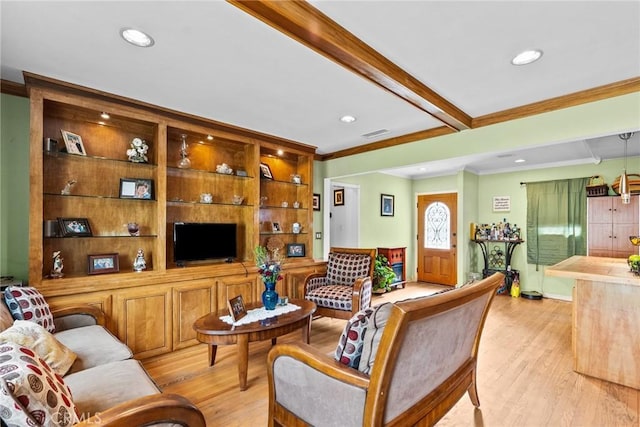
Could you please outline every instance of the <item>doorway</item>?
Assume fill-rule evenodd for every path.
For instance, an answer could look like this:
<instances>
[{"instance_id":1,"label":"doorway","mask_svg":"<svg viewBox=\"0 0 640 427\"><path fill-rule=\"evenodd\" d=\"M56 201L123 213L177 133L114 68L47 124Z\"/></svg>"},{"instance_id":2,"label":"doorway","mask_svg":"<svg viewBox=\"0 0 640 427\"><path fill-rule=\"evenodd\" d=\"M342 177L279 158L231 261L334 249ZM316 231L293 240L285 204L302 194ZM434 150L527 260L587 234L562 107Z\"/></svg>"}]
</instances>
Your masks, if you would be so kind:
<instances>
[{"instance_id":1,"label":"doorway","mask_svg":"<svg viewBox=\"0 0 640 427\"><path fill-rule=\"evenodd\" d=\"M331 182L329 186L329 191L324 193L329 195L325 200L325 206L329 213L328 217L329 227L323 227L330 232L327 240L325 238L325 253L327 255L330 247L359 247L360 211L360 187L356 185L336 182Z\"/></svg>"},{"instance_id":2,"label":"doorway","mask_svg":"<svg viewBox=\"0 0 640 427\"><path fill-rule=\"evenodd\" d=\"M457 193L452 193L418 196L417 211L418 224L417 265L417 277L419 281L448 285L457 285Z\"/></svg>"}]
</instances>

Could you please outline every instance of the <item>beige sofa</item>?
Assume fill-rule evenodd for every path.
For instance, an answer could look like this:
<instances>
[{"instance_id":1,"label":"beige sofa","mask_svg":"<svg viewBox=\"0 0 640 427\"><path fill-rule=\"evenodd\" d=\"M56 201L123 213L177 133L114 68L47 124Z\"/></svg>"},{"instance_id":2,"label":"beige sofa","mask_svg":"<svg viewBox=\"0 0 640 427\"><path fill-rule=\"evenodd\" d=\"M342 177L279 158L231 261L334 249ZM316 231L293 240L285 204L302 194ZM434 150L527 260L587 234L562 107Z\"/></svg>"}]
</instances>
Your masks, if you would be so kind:
<instances>
[{"instance_id":1,"label":"beige sofa","mask_svg":"<svg viewBox=\"0 0 640 427\"><path fill-rule=\"evenodd\" d=\"M71 391L72 400L76 407L80 421L77 425L118 425L123 426L152 425L156 423L172 423L189 426L205 426L204 418L198 408L182 396L162 393L144 369L139 361L133 359L131 350L105 328L105 314L95 307L87 305L52 311L54 317L55 329L54 338L78 356L63 377L63 381ZM15 323L3 297L0 306L0 332L4 331Z\"/></svg>"}]
</instances>

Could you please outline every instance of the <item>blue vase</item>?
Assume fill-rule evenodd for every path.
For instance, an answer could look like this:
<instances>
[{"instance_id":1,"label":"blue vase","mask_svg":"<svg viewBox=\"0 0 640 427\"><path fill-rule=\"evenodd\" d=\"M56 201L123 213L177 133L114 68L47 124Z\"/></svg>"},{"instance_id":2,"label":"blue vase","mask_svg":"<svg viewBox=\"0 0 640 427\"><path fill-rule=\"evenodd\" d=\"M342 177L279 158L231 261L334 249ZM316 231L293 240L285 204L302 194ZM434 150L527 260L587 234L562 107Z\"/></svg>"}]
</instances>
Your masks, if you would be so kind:
<instances>
[{"instance_id":1,"label":"blue vase","mask_svg":"<svg viewBox=\"0 0 640 427\"><path fill-rule=\"evenodd\" d=\"M279 300L279 295L275 290L276 282L264 282L265 288L262 294L262 301L264 306L266 310L274 310Z\"/></svg>"}]
</instances>

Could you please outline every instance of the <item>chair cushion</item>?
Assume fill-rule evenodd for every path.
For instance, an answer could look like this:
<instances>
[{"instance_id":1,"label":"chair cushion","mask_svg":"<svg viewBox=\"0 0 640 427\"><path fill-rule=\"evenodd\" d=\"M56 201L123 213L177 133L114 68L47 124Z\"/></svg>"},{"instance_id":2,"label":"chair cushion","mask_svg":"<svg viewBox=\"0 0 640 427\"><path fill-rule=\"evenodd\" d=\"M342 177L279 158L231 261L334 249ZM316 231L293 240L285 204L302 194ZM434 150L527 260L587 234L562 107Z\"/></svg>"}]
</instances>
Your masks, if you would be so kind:
<instances>
[{"instance_id":1,"label":"chair cushion","mask_svg":"<svg viewBox=\"0 0 640 427\"><path fill-rule=\"evenodd\" d=\"M5 289L4 293L5 301L15 320L25 320L35 322L39 324L51 333L55 332L55 327L52 314L48 305L41 293L36 288L30 287L24 287L10 286Z\"/></svg>"},{"instance_id":2,"label":"chair cushion","mask_svg":"<svg viewBox=\"0 0 640 427\"><path fill-rule=\"evenodd\" d=\"M65 381L75 398L75 403L81 415L86 419L96 414L126 401L149 395L158 394L160 390L144 370L139 361L131 359L122 361L112 362L67 375Z\"/></svg>"},{"instance_id":3,"label":"chair cushion","mask_svg":"<svg viewBox=\"0 0 640 427\"><path fill-rule=\"evenodd\" d=\"M74 403L71 398L71 392L60 376L55 373L34 351L14 343L8 343L0 344L0 416L5 424L11 426L71 426L79 421Z\"/></svg>"},{"instance_id":4,"label":"chair cushion","mask_svg":"<svg viewBox=\"0 0 640 427\"><path fill-rule=\"evenodd\" d=\"M365 333L369 319L374 310L372 307L360 311L353 316L346 324L339 341L335 353L335 359L344 364L353 368L358 369L363 347Z\"/></svg>"},{"instance_id":5,"label":"chair cushion","mask_svg":"<svg viewBox=\"0 0 640 427\"><path fill-rule=\"evenodd\" d=\"M327 284L332 285L353 285L357 278L369 276L371 261L371 257L366 254L360 254L338 253L331 252L328 257L326 278L327 276Z\"/></svg>"},{"instance_id":6,"label":"chair cushion","mask_svg":"<svg viewBox=\"0 0 640 427\"><path fill-rule=\"evenodd\" d=\"M70 368L77 357L75 353L58 341L54 336L41 326L33 322L28 321L16 320L14 325L0 334L0 342L11 342L28 348L32 350L42 359L60 376L64 376Z\"/></svg>"},{"instance_id":7,"label":"chair cushion","mask_svg":"<svg viewBox=\"0 0 640 427\"><path fill-rule=\"evenodd\" d=\"M76 372L114 361L118 361L130 359L133 355L129 348L115 337L104 327L97 325L91 325L67 330L59 332L54 335L57 340L77 354L77 358L70 370L70 373Z\"/></svg>"},{"instance_id":8,"label":"chair cushion","mask_svg":"<svg viewBox=\"0 0 640 427\"><path fill-rule=\"evenodd\" d=\"M326 285L313 290L308 293L305 298L315 303L319 307L331 308L339 310L350 311L352 310L353 287L348 285Z\"/></svg>"},{"instance_id":9,"label":"chair cushion","mask_svg":"<svg viewBox=\"0 0 640 427\"><path fill-rule=\"evenodd\" d=\"M393 303L384 303L374 307L368 321L363 340L363 347L358 370L368 375L370 375L376 356L379 344L384 328L391 313L393 307Z\"/></svg>"}]
</instances>

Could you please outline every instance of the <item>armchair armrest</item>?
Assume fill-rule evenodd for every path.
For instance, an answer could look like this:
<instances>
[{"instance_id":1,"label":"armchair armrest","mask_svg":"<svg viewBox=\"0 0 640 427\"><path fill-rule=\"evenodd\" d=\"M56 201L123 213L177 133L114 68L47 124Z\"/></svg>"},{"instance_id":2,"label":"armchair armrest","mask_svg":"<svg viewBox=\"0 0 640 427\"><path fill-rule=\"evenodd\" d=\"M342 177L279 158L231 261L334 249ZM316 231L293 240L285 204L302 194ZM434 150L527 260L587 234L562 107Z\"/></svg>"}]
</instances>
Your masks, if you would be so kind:
<instances>
[{"instance_id":1,"label":"armchair armrest","mask_svg":"<svg viewBox=\"0 0 640 427\"><path fill-rule=\"evenodd\" d=\"M75 427L103 426L107 427L140 426L158 423L175 423L189 427L207 427L203 414L194 404L182 396L174 394L164 394L163 393L143 397L125 402L98 414L75 425Z\"/></svg>"},{"instance_id":2,"label":"armchair armrest","mask_svg":"<svg viewBox=\"0 0 640 427\"><path fill-rule=\"evenodd\" d=\"M269 425L335 425L354 426L363 425L363 411L368 392L369 376L342 364L316 349L306 344L282 344L274 346L268 354L269 408ZM304 421L299 423L293 422L293 419Z\"/></svg>"},{"instance_id":3,"label":"armchair armrest","mask_svg":"<svg viewBox=\"0 0 640 427\"><path fill-rule=\"evenodd\" d=\"M57 329L60 322L63 326L62 329L68 329L72 328L73 321L65 321L64 318L72 316L83 317L88 317L92 319L93 323L102 326L106 326L106 317L103 311L97 307L87 304L55 308L51 309ZM77 323L87 324L86 320L82 322Z\"/></svg>"},{"instance_id":4,"label":"armchair armrest","mask_svg":"<svg viewBox=\"0 0 640 427\"><path fill-rule=\"evenodd\" d=\"M295 344L278 344L271 349L268 354L268 366L272 366L269 370L269 376L273 373L272 369L274 361L279 357L284 356L288 356L299 361L312 368L321 372L325 375L360 388L367 388L369 385L369 377L359 371L349 367L335 360L311 345L304 343L297 343Z\"/></svg>"},{"instance_id":5,"label":"armchair armrest","mask_svg":"<svg viewBox=\"0 0 640 427\"><path fill-rule=\"evenodd\" d=\"M372 281L370 277L362 277L355 280L354 285L352 305L352 311L354 314L362 310L367 308L371 305L372 287Z\"/></svg>"}]
</instances>

